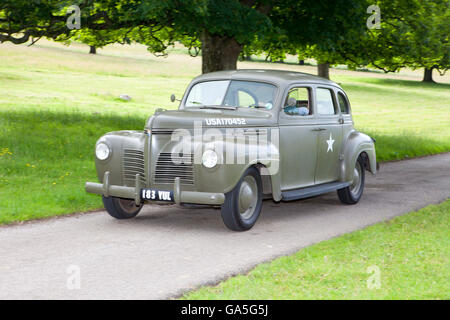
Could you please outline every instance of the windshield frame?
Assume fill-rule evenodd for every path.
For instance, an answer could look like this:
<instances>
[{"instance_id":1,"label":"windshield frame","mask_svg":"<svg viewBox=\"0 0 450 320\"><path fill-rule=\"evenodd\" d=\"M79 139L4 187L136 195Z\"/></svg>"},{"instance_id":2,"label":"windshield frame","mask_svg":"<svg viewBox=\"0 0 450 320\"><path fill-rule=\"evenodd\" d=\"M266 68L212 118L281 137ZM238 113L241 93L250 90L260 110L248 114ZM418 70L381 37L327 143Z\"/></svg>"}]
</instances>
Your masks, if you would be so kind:
<instances>
[{"instance_id":1,"label":"windshield frame","mask_svg":"<svg viewBox=\"0 0 450 320\"><path fill-rule=\"evenodd\" d=\"M197 81L192 81L186 90L181 102L179 106L179 110L199 109L206 106L199 105L197 106L186 106L186 101L191 91L194 86L200 83L206 82L221 81L229 81L225 94L224 99L228 91L232 81L239 81L252 82L271 85L275 87L274 96L274 101L273 105L271 109L255 108L257 110L262 110L272 112L277 109L279 103L280 89L279 84L271 81L262 80L251 78L212 78L210 79L200 79ZM230 106L217 105L215 109L220 110L229 110ZM253 109L246 106L231 106L236 108L236 110L242 108L249 109Z\"/></svg>"}]
</instances>

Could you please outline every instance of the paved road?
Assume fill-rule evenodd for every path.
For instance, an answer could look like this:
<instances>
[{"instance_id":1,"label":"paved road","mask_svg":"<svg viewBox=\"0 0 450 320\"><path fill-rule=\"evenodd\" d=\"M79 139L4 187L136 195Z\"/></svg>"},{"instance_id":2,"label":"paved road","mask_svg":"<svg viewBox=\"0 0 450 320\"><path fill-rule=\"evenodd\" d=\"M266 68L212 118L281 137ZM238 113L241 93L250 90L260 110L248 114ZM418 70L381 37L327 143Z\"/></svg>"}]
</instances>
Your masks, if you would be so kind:
<instances>
[{"instance_id":1,"label":"paved road","mask_svg":"<svg viewBox=\"0 0 450 320\"><path fill-rule=\"evenodd\" d=\"M334 193L302 201L276 204L271 201L265 201L260 219L253 229L244 233L229 232L223 225L218 210L206 209L187 209L175 206L147 206L136 219L127 221L114 220L103 212L37 222L20 226L0 227L0 298L26 299L43 298L55 299L66 298L84 299L99 298L127 299L156 298L170 298L199 285L213 283L237 273L246 271L261 262L294 252L303 247L422 207L428 204L441 202L450 196L450 153L437 156L385 164L377 176L368 176L362 201L354 206L342 206ZM76 276L79 269L80 288L76 289Z\"/></svg>"}]
</instances>

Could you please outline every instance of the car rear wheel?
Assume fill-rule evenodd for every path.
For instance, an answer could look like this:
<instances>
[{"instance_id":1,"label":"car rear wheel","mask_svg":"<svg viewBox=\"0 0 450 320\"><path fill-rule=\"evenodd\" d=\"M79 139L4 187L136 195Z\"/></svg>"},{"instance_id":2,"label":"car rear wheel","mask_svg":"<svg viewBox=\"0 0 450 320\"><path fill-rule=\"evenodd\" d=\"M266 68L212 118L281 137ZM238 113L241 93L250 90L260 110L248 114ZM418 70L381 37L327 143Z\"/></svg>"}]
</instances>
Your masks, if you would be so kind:
<instances>
[{"instance_id":1,"label":"car rear wheel","mask_svg":"<svg viewBox=\"0 0 450 320\"><path fill-rule=\"evenodd\" d=\"M364 158L360 155L357 160L355 166L354 171L354 175L351 186L337 190L338 196L341 202L347 204L356 204L360 199L363 193L365 181L365 163Z\"/></svg>"},{"instance_id":2,"label":"car rear wheel","mask_svg":"<svg viewBox=\"0 0 450 320\"><path fill-rule=\"evenodd\" d=\"M260 175L258 171L255 167L249 167L244 173L238 184L236 185L234 189L225 195L225 201L221 209L222 218L226 226L233 231L243 231L248 230L253 227L259 217L262 206L262 184Z\"/></svg>"},{"instance_id":3,"label":"car rear wheel","mask_svg":"<svg viewBox=\"0 0 450 320\"><path fill-rule=\"evenodd\" d=\"M139 213L142 208L143 204L142 203L137 207L134 200L112 197L106 197L102 196L104 206L107 212L113 217L117 219L127 219L135 217Z\"/></svg>"}]
</instances>

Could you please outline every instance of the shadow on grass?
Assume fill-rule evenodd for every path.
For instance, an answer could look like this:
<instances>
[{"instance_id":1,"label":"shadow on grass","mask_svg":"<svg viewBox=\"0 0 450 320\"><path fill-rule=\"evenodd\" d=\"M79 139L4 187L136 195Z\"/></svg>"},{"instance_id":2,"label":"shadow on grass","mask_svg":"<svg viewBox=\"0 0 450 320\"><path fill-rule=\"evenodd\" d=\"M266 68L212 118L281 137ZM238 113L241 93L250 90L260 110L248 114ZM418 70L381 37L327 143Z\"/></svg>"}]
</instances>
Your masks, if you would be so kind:
<instances>
[{"instance_id":1,"label":"shadow on grass","mask_svg":"<svg viewBox=\"0 0 450 320\"><path fill-rule=\"evenodd\" d=\"M371 78L353 78L352 81L356 80L357 82L373 84L381 85L386 86L391 86L404 87L422 89L420 88L427 89L437 89L441 90L446 89L450 89L450 84L446 83L428 83L420 81L411 80L393 79Z\"/></svg>"},{"instance_id":2,"label":"shadow on grass","mask_svg":"<svg viewBox=\"0 0 450 320\"><path fill-rule=\"evenodd\" d=\"M122 116L110 114L106 114L71 112L64 113L45 111L10 111L8 112L0 112L0 145L9 147L17 156L31 157L41 159L48 159L67 158L71 156L82 156L90 154L95 143L98 138L105 133L110 131L130 129L131 130L142 130L145 122L145 117L140 118L135 116Z\"/></svg>"},{"instance_id":3,"label":"shadow on grass","mask_svg":"<svg viewBox=\"0 0 450 320\"><path fill-rule=\"evenodd\" d=\"M370 85L366 85L358 80L357 84L354 82L350 83L342 82L339 83L350 96L358 94L361 95L366 95L371 94L376 95L377 101L386 101L395 99L397 101L403 104L413 104L413 101L417 102L419 98L425 101L431 102L438 94L440 99L445 92L442 88L425 87L428 85L424 85L420 84L416 86L412 84L406 85L397 85L391 84L384 79L378 83L367 83ZM414 95L415 100L411 100L411 95ZM432 83L431 86L435 86ZM439 86L441 84L435 84ZM445 87L445 84L441 85Z\"/></svg>"},{"instance_id":4,"label":"shadow on grass","mask_svg":"<svg viewBox=\"0 0 450 320\"><path fill-rule=\"evenodd\" d=\"M97 181L94 159L94 147L98 138L107 132L128 129L142 130L146 119L138 117L81 113L75 112L60 113L45 111L10 111L0 113L0 150L9 150L0 154L0 224L12 222L39 218L94 209L101 207L101 197L85 193L84 186L85 181Z\"/></svg>"}]
</instances>

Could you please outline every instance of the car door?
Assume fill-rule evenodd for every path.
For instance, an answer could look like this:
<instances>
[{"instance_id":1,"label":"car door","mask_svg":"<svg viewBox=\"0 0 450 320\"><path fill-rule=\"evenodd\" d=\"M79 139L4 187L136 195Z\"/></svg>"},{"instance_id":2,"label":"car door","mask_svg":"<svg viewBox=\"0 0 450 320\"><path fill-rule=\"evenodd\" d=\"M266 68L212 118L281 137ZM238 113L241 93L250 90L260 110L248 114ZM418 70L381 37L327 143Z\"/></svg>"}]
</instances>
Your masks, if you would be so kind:
<instances>
[{"instance_id":1,"label":"car door","mask_svg":"<svg viewBox=\"0 0 450 320\"><path fill-rule=\"evenodd\" d=\"M317 143L316 118L312 110L313 102L313 90L311 86L300 85L296 86L291 86L285 95L279 117L280 139L280 162L281 190L289 190L314 185L317 150ZM307 105L309 109L309 114L305 115L293 114L286 113L283 107L285 107L289 97L294 97L299 105ZM295 89L298 89L296 94Z\"/></svg>"},{"instance_id":2,"label":"car door","mask_svg":"<svg viewBox=\"0 0 450 320\"><path fill-rule=\"evenodd\" d=\"M314 89L316 95L314 100L317 119L318 140L317 145L317 157L315 175L315 184L321 184L338 180L339 176L339 167L343 133L342 128L342 117L338 108L333 88L328 86L316 86Z\"/></svg>"}]
</instances>

